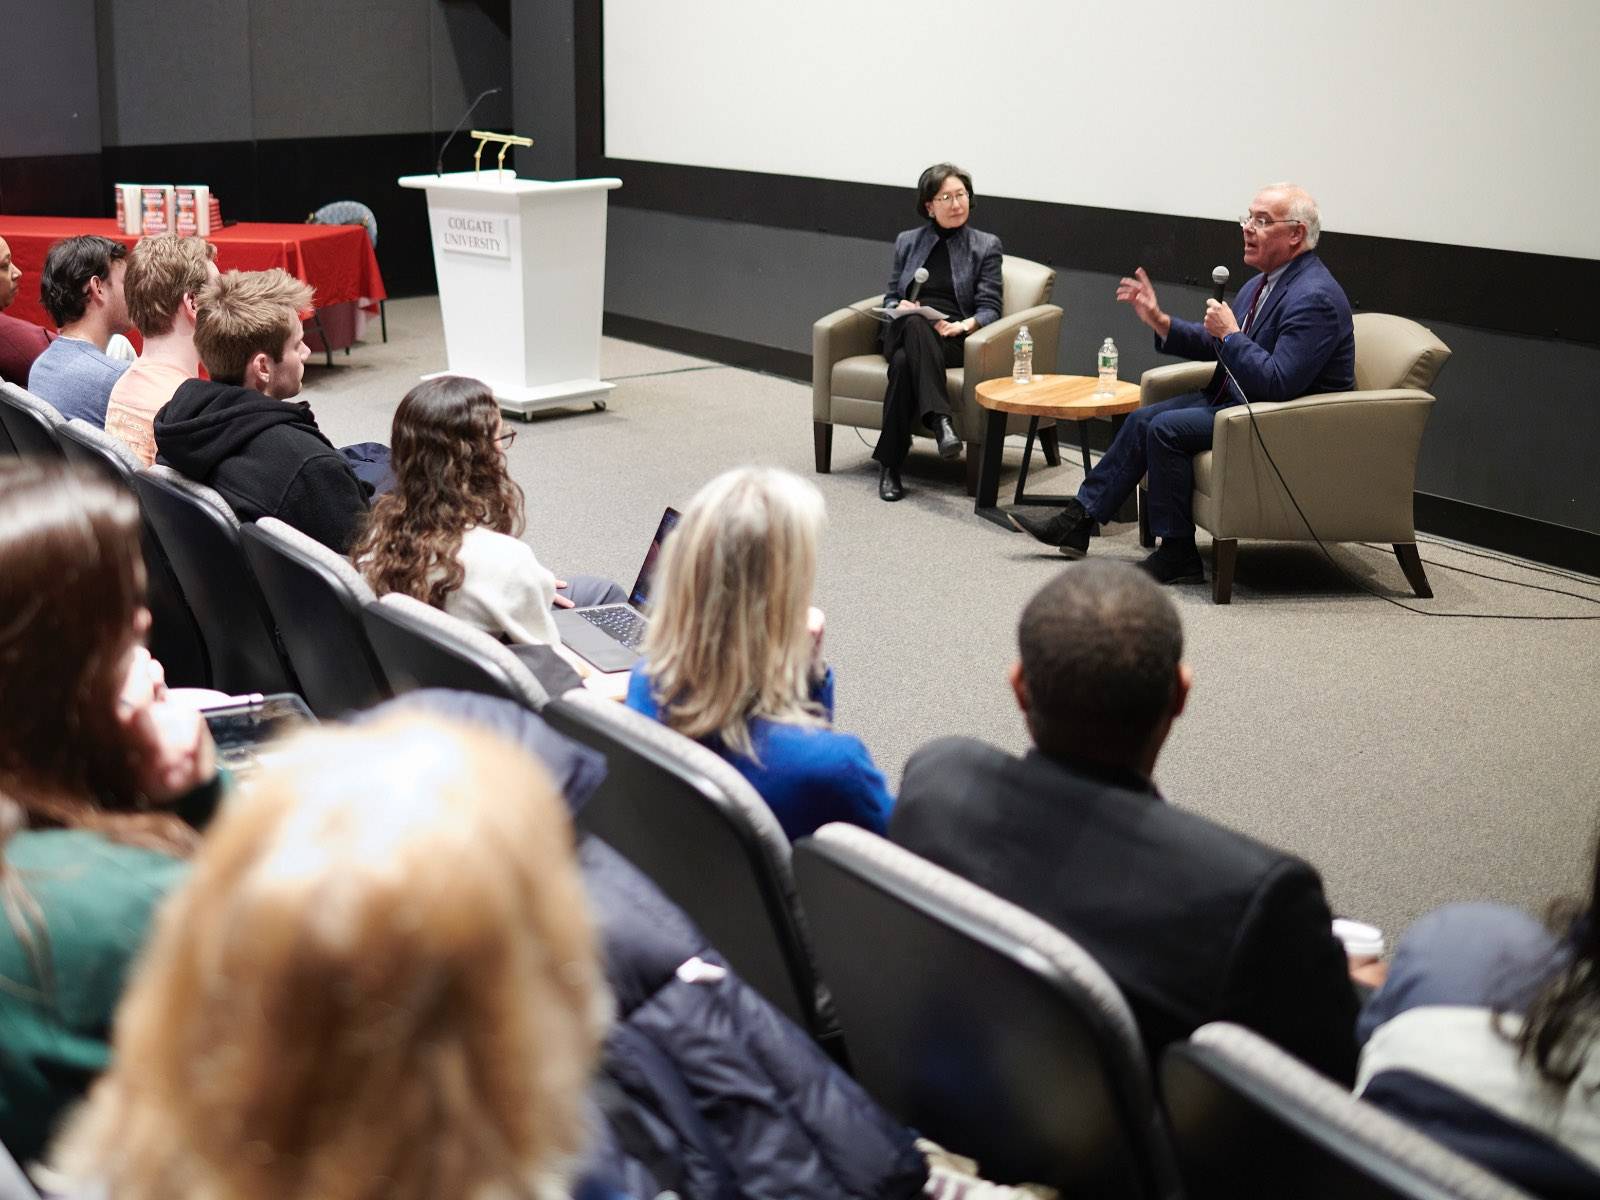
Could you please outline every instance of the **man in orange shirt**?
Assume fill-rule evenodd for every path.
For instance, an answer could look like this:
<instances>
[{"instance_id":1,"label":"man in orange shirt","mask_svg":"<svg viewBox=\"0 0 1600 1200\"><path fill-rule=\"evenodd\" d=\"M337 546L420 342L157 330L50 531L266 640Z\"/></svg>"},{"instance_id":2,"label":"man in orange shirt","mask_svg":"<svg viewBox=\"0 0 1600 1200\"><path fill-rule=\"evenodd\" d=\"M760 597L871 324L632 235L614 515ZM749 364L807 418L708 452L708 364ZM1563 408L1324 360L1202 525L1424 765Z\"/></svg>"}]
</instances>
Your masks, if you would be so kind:
<instances>
[{"instance_id":1,"label":"man in orange shirt","mask_svg":"<svg viewBox=\"0 0 1600 1200\"><path fill-rule=\"evenodd\" d=\"M198 377L200 357L194 343L197 292L220 273L214 263L215 247L202 239L168 234L143 238L130 253L123 286L130 318L145 338L143 352L111 388L105 430L123 441L149 466L155 462L154 417L184 381Z\"/></svg>"}]
</instances>

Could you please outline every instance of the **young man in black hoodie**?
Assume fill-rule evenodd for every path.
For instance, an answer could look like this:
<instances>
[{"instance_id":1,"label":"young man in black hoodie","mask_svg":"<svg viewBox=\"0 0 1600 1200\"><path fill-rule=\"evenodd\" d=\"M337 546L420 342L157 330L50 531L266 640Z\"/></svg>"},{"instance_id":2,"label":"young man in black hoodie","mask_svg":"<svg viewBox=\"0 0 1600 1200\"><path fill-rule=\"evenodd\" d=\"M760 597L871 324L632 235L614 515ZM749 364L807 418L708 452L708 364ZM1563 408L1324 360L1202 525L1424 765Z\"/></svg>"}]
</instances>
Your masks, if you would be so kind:
<instances>
[{"instance_id":1,"label":"young man in black hoodie","mask_svg":"<svg viewBox=\"0 0 1600 1200\"><path fill-rule=\"evenodd\" d=\"M158 460L222 493L242 521L275 516L341 554L347 553L367 512L373 485L359 478L348 455L332 445L318 427L307 402L292 402L299 393L309 352L299 314L311 306L312 289L280 269L253 272L230 271L206 286L198 296L194 341L211 379L184 382L154 420Z\"/></svg>"}]
</instances>

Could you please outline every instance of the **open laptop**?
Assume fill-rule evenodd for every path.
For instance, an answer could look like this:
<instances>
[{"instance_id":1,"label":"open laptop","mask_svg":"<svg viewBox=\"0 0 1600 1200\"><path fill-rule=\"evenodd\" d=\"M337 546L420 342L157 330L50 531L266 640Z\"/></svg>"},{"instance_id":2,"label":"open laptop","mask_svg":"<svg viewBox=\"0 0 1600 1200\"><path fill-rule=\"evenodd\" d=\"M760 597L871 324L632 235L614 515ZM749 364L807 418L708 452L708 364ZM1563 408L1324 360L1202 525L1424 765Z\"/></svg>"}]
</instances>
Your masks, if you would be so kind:
<instances>
[{"instance_id":1,"label":"open laptop","mask_svg":"<svg viewBox=\"0 0 1600 1200\"><path fill-rule=\"evenodd\" d=\"M639 650L647 625L647 612L653 578L664 539L681 517L677 510L667 507L664 511L627 603L555 610L553 616L564 645L602 672L629 670L642 657Z\"/></svg>"}]
</instances>

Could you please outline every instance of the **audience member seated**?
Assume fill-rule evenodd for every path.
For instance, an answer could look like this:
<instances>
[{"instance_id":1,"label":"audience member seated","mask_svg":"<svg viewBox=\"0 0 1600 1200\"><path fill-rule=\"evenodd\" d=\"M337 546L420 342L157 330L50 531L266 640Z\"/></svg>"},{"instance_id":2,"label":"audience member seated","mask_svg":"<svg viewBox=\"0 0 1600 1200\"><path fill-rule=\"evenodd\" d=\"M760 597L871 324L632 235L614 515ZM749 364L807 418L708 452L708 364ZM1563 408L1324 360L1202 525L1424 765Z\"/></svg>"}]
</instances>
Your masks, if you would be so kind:
<instances>
[{"instance_id":1,"label":"audience member seated","mask_svg":"<svg viewBox=\"0 0 1600 1200\"><path fill-rule=\"evenodd\" d=\"M575 575L570 583L556 578L520 538L524 529L524 493L508 474L505 452L516 433L503 430L498 403L489 387L474 379L445 375L419 384L404 397L394 414L391 441L395 490L374 501L370 522L351 553L376 593L400 592L445 611L490 634L515 643L559 644L560 636L550 615L551 607L624 602L628 595L612 581Z\"/></svg>"},{"instance_id":2,"label":"audience member seated","mask_svg":"<svg viewBox=\"0 0 1600 1200\"><path fill-rule=\"evenodd\" d=\"M199 839L193 826L208 815L218 789L211 739L196 712L167 700L160 670L140 643L147 624L138 508L130 493L31 458L0 464L0 894L5 916L0 925L0 1140L21 1163L37 1157L60 1115L107 1065L111 1019L129 964L138 951L155 906L185 872L184 858Z\"/></svg>"},{"instance_id":3,"label":"audience member seated","mask_svg":"<svg viewBox=\"0 0 1600 1200\"><path fill-rule=\"evenodd\" d=\"M0 379L23 388L27 387L32 364L55 337L52 333L33 323L0 314ZM0 310L8 308L16 296L22 273L13 261L11 250L6 240L0 237Z\"/></svg>"},{"instance_id":4,"label":"audience member seated","mask_svg":"<svg viewBox=\"0 0 1600 1200\"><path fill-rule=\"evenodd\" d=\"M300 392L308 351L299 314L311 305L312 289L277 268L259 272L229 272L207 284L198 297L193 340L211 379L184 381L154 420L155 440L160 461L222 493L242 521L275 516L341 554L347 553L368 513L368 498L387 470L387 451L372 444L336 450L319 428L307 402L292 402Z\"/></svg>"},{"instance_id":5,"label":"audience member seated","mask_svg":"<svg viewBox=\"0 0 1600 1200\"><path fill-rule=\"evenodd\" d=\"M1181 660L1182 632L1176 608L1152 580L1130 565L1106 561L1075 564L1039 591L1026 606L1019 625L1020 658L1009 678L1035 747L1020 759L968 737L945 737L917 750L907 762L890 838L1053 923L1083 945L1108 971L1128 999L1154 1061L1162 1047L1210 1021L1227 1020L1248 1026L1342 1083L1354 1079L1356 998L1344 952L1335 937L1318 875L1307 863L1166 802L1151 781L1157 756L1187 698L1192 672Z\"/></svg>"},{"instance_id":6,"label":"audience member seated","mask_svg":"<svg viewBox=\"0 0 1600 1200\"><path fill-rule=\"evenodd\" d=\"M42 303L61 333L32 363L26 389L55 407L68 420L76 418L103 428L111 389L130 363L106 354L111 337L128 331L130 324L123 289L127 250L119 241L95 235L83 235L56 242L47 254L40 281Z\"/></svg>"},{"instance_id":7,"label":"audience member seated","mask_svg":"<svg viewBox=\"0 0 1600 1200\"><path fill-rule=\"evenodd\" d=\"M887 1114L805 1033L735 974L701 931L632 864L596 837L583 836L577 854L616 1010L591 1094L599 1117L586 1162L588 1179L639 1197L781 1197L785 1200L906 1200L917 1195L930 1171L909 1131ZM400 713L425 713L466 722L521 746L543 762L575 813L605 778L605 757L558 734L524 706L487 696L425 689L397 698L361 718L380 722ZM952 1197L962 1193L929 1186L928 1194ZM1011 1193L997 1189L981 1193L997 1200Z\"/></svg>"},{"instance_id":8,"label":"audience member seated","mask_svg":"<svg viewBox=\"0 0 1600 1200\"><path fill-rule=\"evenodd\" d=\"M209 830L189 880L167 903L117 1016L113 1063L52 1153L78 1194L104 1194L120 1200L315 1197L429 1198L562 1197L586 1138L584 1096L609 1009L565 815L550 777L522 751L475 730L414 718L394 718L355 730L316 730L287 743Z\"/></svg>"},{"instance_id":9,"label":"audience member seated","mask_svg":"<svg viewBox=\"0 0 1600 1200\"><path fill-rule=\"evenodd\" d=\"M835 679L822 654L823 616L810 603L825 512L821 496L810 483L779 469L743 468L719 476L697 492L662 548L643 660L634 670L626 699L629 706L710 747L734 765L765 799L792 841L831 821L849 822L882 834L894 800L860 738L831 729Z\"/></svg>"},{"instance_id":10,"label":"audience member seated","mask_svg":"<svg viewBox=\"0 0 1600 1200\"><path fill-rule=\"evenodd\" d=\"M1554 905L1550 930L1518 909L1486 903L1458 904L1435 911L1414 924L1401 939L1384 985L1364 1008L1359 1022L1362 1050L1358 1088L1364 1098L1541 1197L1574 1198L1600 1195L1600 847L1596 845L1587 902Z\"/></svg>"},{"instance_id":11,"label":"audience member seated","mask_svg":"<svg viewBox=\"0 0 1600 1200\"><path fill-rule=\"evenodd\" d=\"M143 335L143 351L135 363L124 372L111 390L105 425L106 431L122 440L149 466L155 462L154 418L183 382L198 377L199 355L194 342L198 292L219 274L214 262L216 248L202 239L171 233L142 239L129 254L124 286L129 317Z\"/></svg>"}]
</instances>

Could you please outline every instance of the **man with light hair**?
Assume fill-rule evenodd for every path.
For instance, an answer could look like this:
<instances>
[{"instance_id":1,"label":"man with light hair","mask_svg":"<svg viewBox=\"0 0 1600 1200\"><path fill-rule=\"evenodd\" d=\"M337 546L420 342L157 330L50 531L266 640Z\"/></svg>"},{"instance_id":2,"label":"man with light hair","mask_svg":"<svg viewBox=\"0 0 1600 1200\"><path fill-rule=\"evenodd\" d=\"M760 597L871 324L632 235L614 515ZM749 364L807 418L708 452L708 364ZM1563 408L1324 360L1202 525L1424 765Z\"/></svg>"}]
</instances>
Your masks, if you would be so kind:
<instances>
[{"instance_id":1,"label":"man with light hair","mask_svg":"<svg viewBox=\"0 0 1600 1200\"><path fill-rule=\"evenodd\" d=\"M184 382L197 376L200 359L194 343L198 293L219 274L214 262L216 248L202 239L171 233L142 239L130 253L123 286L130 318L144 337L143 351L137 361L123 373L111 390L105 429L128 445L147 467L155 462L154 417Z\"/></svg>"},{"instance_id":2,"label":"man with light hair","mask_svg":"<svg viewBox=\"0 0 1600 1200\"><path fill-rule=\"evenodd\" d=\"M1129 416L1109 448L1062 512L1047 518L1010 513L1012 524L1072 558L1083 557L1098 523L1109 521L1147 475L1150 531L1161 539L1160 547L1140 565L1161 583L1203 582L1205 572L1195 544L1191 499L1194 483L1193 456L1211 448L1216 410L1242 403L1276 403L1315 393L1346 391L1354 386L1354 337L1350 302L1314 251L1320 237L1320 215L1315 201L1302 187L1285 181L1262 188L1241 220L1245 262L1260 272L1241 287L1236 298L1242 317L1227 303L1208 299L1202 322L1171 316L1161 308L1154 288L1142 267L1119 283L1117 294L1154 333L1157 350L1219 364L1205 388L1141 408Z\"/></svg>"},{"instance_id":3,"label":"man with light hair","mask_svg":"<svg viewBox=\"0 0 1600 1200\"><path fill-rule=\"evenodd\" d=\"M362 445L348 454L334 447L319 428L307 402L292 402L299 393L309 352L299 314L311 307L313 289L278 268L257 272L229 271L206 285L198 295L193 342L212 379L184 381L154 419L154 433L160 461L222 493L242 521L275 516L343 555L366 517L373 487L352 468L352 459L384 448Z\"/></svg>"},{"instance_id":4,"label":"man with light hair","mask_svg":"<svg viewBox=\"0 0 1600 1200\"><path fill-rule=\"evenodd\" d=\"M1189 695L1193 673L1182 660L1183 631L1176 607L1159 586L1129 563L1095 559L1071 565L1029 600L1018 626L1019 655L1008 678L1035 748L1020 758L969 737L941 737L909 758L888 831L892 840L1039 916L1077 940L1111 976L1128 1001L1154 1063L1163 1047L1213 1020L1246 1025L1336 1080L1349 1084L1355 1076L1357 999L1350 977L1371 970L1371 959L1348 958L1336 937L1318 873L1304 861L1166 801L1152 781L1157 758Z\"/></svg>"},{"instance_id":5,"label":"man with light hair","mask_svg":"<svg viewBox=\"0 0 1600 1200\"><path fill-rule=\"evenodd\" d=\"M127 249L121 242L96 235L82 235L59 240L48 251L40 279L41 302L61 332L30 366L27 390L54 406L65 419L80 418L103 429L111 388L130 363L107 353L113 338L131 328L123 288Z\"/></svg>"}]
</instances>

